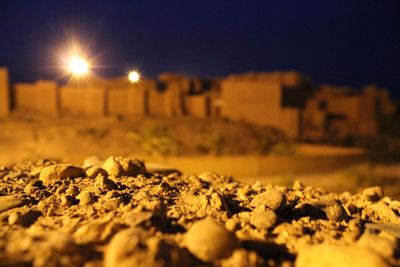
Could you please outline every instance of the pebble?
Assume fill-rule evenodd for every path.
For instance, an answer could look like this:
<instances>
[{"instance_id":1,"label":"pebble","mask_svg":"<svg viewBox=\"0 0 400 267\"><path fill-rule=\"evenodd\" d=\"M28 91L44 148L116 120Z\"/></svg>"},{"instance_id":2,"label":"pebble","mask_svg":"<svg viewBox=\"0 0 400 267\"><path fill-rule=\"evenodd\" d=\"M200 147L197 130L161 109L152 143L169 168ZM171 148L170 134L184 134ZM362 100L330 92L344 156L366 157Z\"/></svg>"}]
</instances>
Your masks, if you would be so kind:
<instances>
[{"instance_id":1,"label":"pebble","mask_svg":"<svg viewBox=\"0 0 400 267\"><path fill-rule=\"evenodd\" d=\"M254 197L250 203L250 207L256 208L259 206L264 205L270 208L274 211L277 211L282 208L285 204L285 196L280 191L273 189L267 189L266 191L259 194Z\"/></svg>"},{"instance_id":2,"label":"pebble","mask_svg":"<svg viewBox=\"0 0 400 267\"><path fill-rule=\"evenodd\" d=\"M318 245L315 245L301 250L298 255L295 264L298 267L318 267L322 266L327 267L335 267L339 266L344 267L389 267L390 265L380 256L370 249L359 245L349 245L351 246L337 245L322 244Z\"/></svg>"},{"instance_id":3,"label":"pebble","mask_svg":"<svg viewBox=\"0 0 400 267\"><path fill-rule=\"evenodd\" d=\"M70 164L55 164L47 167L43 168L40 174L39 179L45 184L51 184L57 181L62 180L68 178L73 178L85 176L84 170L82 168L74 166Z\"/></svg>"},{"instance_id":4,"label":"pebble","mask_svg":"<svg viewBox=\"0 0 400 267\"><path fill-rule=\"evenodd\" d=\"M87 168L85 172L87 177L91 178L95 178L100 174L104 176L108 176L108 175L107 171L99 167L94 166Z\"/></svg>"},{"instance_id":5,"label":"pebble","mask_svg":"<svg viewBox=\"0 0 400 267\"><path fill-rule=\"evenodd\" d=\"M134 159L120 157L116 157L112 156L108 158L107 158L104 163L103 162L102 168L107 171L108 174L116 177L125 176L136 176L140 174L143 174L147 172L145 167L144 162Z\"/></svg>"},{"instance_id":6,"label":"pebble","mask_svg":"<svg viewBox=\"0 0 400 267\"><path fill-rule=\"evenodd\" d=\"M253 212L250 217L250 223L257 228L262 230L266 230L270 228L275 225L277 221L277 217L275 213L271 209L267 209L264 211Z\"/></svg>"},{"instance_id":7,"label":"pebble","mask_svg":"<svg viewBox=\"0 0 400 267\"><path fill-rule=\"evenodd\" d=\"M93 193L86 191L82 191L77 197L78 200L80 205L89 205L94 203L95 201L95 199Z\"/></svg>"},{"instance_id":8,"label":"pebble","mask_svg":"<svg viewBox=\"0 0 400 267\"><path fill-rule=\"evenodd\" d=\"M248 251L244 249L238 249L233 252L232 256L228 258L221 261L221 267L257 267L266 266L266 264L263 259L254 252L252 251Z\"/></svg>"},{"instance_id":9,"label":"pebble","mask_svg":"<svg viewBox=\"0 0 400 267\"><path fill-rule=\"evenodd\" d=\"M308 216L313 219L322 219L334 221L341 221L347 218L347 213L343 207L338 201L334 200L321 200L317 201L314 201L300 204L296 206L295 211L300 217Z\"/></svg>"},{"instance_id":10,"label":"pebble","mask_svg":"<svg viewBox=\"0 0 400 267\"><path fill-rule=\"evenodd\" d=\"M388 204L382 201L380 201L366 206L362 213L362 216L366 219L374 222L375 221L381 221L387 223L391 223L400 224L400 218L388 205Z\"/></svg>"},{"instance_id":11,"label":"pebble","mask_svg":"<svg viewBox=\"0 0 400 267\"><path fill-rule=\"evenodd\" d=\"M62 196L61 197L61 204L67 206L71 206L75 204L76 204L76 199L71 195L64 195Z\"/></svg>"},{"instance_id":12,"label":"pebble","mask_svg":"<svg viewBox=\"0 0 400 267\"><path fill-rule=\"evenodd\" d=\"M239 244L235 236L224 228L211 219L207 218L202 220L195 222L186 233L184 237L184 241L189 251L195 256L201 260L211 263L218 260L229 257L235 249L239 247Z\"/></svg>"},{"instance_id":13,"label":"pebble","mask_svg":"<svg viewBox=\"0 0 400 267\"><path fill-rule=\"evenodd\" d=\"M26 198L22 196L14 195L10 195L6 196L0 196L0 212L3 212L17 207L21 207L26 205L30 203L29 199Z\"/></svg>"},{"instance_id":14,"label":"pebble","mask_svg":"<svg viewBox=\"0 0 400 267\"><path fill-rule=\"evenodd\" d=\"M40 211L36 210L28 210L24 211L14 211L9 215L8 219L8 223L11 225L17 224L23 226L23 227L27 227L34 223L42 214Z\"/></svg>"},{"instance_id":15,"label":"pebble","mask_svg":"<svg viewBox=\"0 0 400 267\"><path fill-rule=\"evenodd\" d=\"M118 187L116 183L110 179L103 176L99 175L95 180L94 186L102 191L106 191L113 190L117 189Z\"/></svg>"},{"instance_id":16,"label":"pebble","mask_svg":"<svg viewBox=\"0 0 400 267\"><path fill-rule=\"evenodd\" d=\"M381 187L377 186L373 187L372 187L364 189L361 195L362 195L362 197L369 201L373 202L377 202L378 201L384 197L383 189Z\"/></svg>"},{"instance_id":17,"label":"pebble","mask_svg":"<svg viewBox=\"0 0 400 267\"><path fill-rule=\"evenodd\" d=\"M103 163L103 161L97 156L91 156L87 158L86 158L83 163L83 167L86 168L94 166L95 167L101 167Z\"/></svg>"}]
</instances>

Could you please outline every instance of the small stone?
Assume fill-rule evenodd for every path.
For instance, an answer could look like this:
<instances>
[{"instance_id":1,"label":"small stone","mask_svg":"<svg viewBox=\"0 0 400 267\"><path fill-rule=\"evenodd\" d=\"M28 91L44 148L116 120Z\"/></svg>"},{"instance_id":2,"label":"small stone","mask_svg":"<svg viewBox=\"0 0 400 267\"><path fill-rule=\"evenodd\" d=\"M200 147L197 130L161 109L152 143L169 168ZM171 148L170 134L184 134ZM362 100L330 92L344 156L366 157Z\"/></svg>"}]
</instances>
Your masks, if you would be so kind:
<instances>
[{"instance_id":1,"label":"small stone","mask_svg":"<svg viewBox=\"0 0 400 267\"><path fill-rule=\"evenodd\" d=\"M300 190L304 188L304 186L300 181L296 180L293 184L293 189L296 190Z\"/></svg>"},{"instance_id":2,"label":"small stone","mask_svg":"<svg viewBox=\"0 0 400 267\"><path fill-rule=\"evenodd\" d=\"M347 218L347 214L345 210L341 204L337 201L333 200L322 200L318 201L314 201L306 203L302 203L296 206L295 211L300 217L308 216L313 219L327 219L333 221L341 221Z\"/></svg>"},{"instance_id":3,"label":"small stone","mask_svg":"<svg viewBox=\"0 0 400 267\"><path fill-rule=\"evenodd\" d=\"M140 174L143 174L147 172L145 166L143 162L139 160L127 158L110 156L112 157L107 158L102 166L104 170L106 170L108 174L116 177L125 176L136 176Z\"/></svg>"},{"instance_id":4,"label":"small stone","mask_svg":"<svg viewBox=\"0 0 400 267\"><path fill-rule=\"evenodd\" d=\"M74 186L70 186L65 192L65 193L73 196L77 196L79 194L79 190L78 187Z\"/></svg>"},{"instance_id":5,"label":"small stone","mask_svg":"<svg viewBox=\"0 0 400 267\"><path fill-rule=\"evenodd\" d=\"M382 198L384 197L383 189L381 187L377 186L373 187L367 188L361 193L362 197L369 201L373 202L377 202L378 201Z\"/></svg>"},{"instance_id":6,"label":"small stone","mask_svg":"<svg viewBox=\"0 0 400 267\"><path fill-rule=\"evenodd\" d=\"M8 223L11 225L17 224L23 226L23 227L27 227L34 223L37 219L37 218L41 216L42 214L40 211L36 210L27 210L27 211L20 212L22 211L16 211L11 213L8 218Z\"/></svg>"},{"instance_id":7,"label":"small stone","mask_svg":"<svg viewBox=\"0 0 400 267\"><path fill-rule=\"evenodd\" d=\"M39 178L39 176L43 168L42 166L38 166L40 167L35 167L35 168L31 170L30 175L31 177L35 178Z\"/></svg>"},{"instance_id":8,"label":"small stone","mask_svg":"<svg viewBox=\"0 0 400 267\"><path fill-rule=\"evenodd\" d=\"M76 203L76 199L71 195L64 195L61 197L61 201L62 205L69 206L71 206L75 204Z\"/></svg>"},{"instance_id":9,"label":"small stone","mask_svg":"<svg viewBox=\"0 0 400 267\"><path fill-rule=\"evenodd\" d=\"M99 167L93 166L91 167L89 167L86 171L86 173L85 171L87 177L91 178L95 178L100 174L104 176L108 176L108 172L103 169Z\"/></svg>"},{"instance_id":10,"label":"small stone","mask_svg":"<svg viewBox=\"0 0 400 267\"><path fill-rule=\"evenodd\" d=\"M184 237L184 241L189 251L198 258L206 262L213 262L225 258L229 257L235 249L239 247L239 243L234 235L223 227L219 225L214 221L210 219L206 218L193 224L187 232Z\"/></svg>"},{"instance_id":11,"label":"small stone","mask_svg":"<svg viewBox=\"0 0 400 267\"><path fill-rule=\"evenodd\" d=\"M221 261L221 267L257 267L266 266L265 262L263 260L260 256L258 256L256 252L252 251L248 251L244 249L238 249L233 252L232 256L228 258Z\"/></svg>"},{"instance_id":12,"label":"small stone","mask_svg":"<svg viewBox=\"0 0 400 267\"><path fill-rule=\"evenodd\" d=\"M8 219L8 223L11 225L17 224L18 221L21 215L21 214L18 210L17 212L13 212L9 215Z\"/></svg>"},{"instance_id":13,"label":"small stone","mask_svg":"<svg viewBox=\"0 0 400 267\"><path fill-rule=\"evenodd\" d=\"M31 194L38 190L43 189L44 189L44 187L42 181L38 180L34 181L33 181L29 183L29 184L25 186L24 191L25 193L30 194Z\"/></svg>"},{"instance_id":14,"label":"small stone","mask_svg":"<svg viewBox=\"0 0 400 267\"><path fill-rule=\"evenodd\" d=\"M234 232L240 228L240 222L238 218L236 217L232 218L231 218L226 221L225 226L229 231Z\"/></svg>"},{"instance_id":15,"label":"small stone","mask_svg":"<svg viewBox=\"0 0 400 267\"><path fill-rule=\"evenodd\" d=\"M10 195L6 196L0 196L0 212L3 212L17 207L21 207L26 205L30 203L30 201L26 198L22 196L13 195Z\"/></svg>"},{"instance_id":16,"label":"small stone","mask_svg":"<svg viewBox=\"0 0 400 267\"><path fill-rule=\"evenodd\" d=\"M97 156L91 156L87 158L86 158L83 163L83 167L85 168L92 167L101 167L103 163L103 161Z\"/></svg>"},{"instance_id":17,"label":"small stone","mask_svg":"<svg viewBox=\"0 0 400 267\"><path fill-rule=\"evenodd\" d=\"M80 205L89 205L95 202L95 200L93 194L93 193L85 191L83 192L81 192L77 197L78 200Z\"/></svg>"},{"instance_id":18,"label":"small stone","mask_svg":"<svg viewBox=\"0 0 400 267\"><path fill-rule=\"evenodd\" d=\"M277 221L277 217L275 213L271 209L267 209L264 211L253 212L250 217L250 223L254 226L259 229L266 230L270 228L275 225Z\"/></svg>"},{"instance_id":19,"label":"small stone","mask_svg":"<svg viewBox=\"0 0 400 267\"><path fill-rule=\"evenodd\" d=\"M254 197L250 204L251 207L255 208L261 205L264 205L270 208L274 211L276 211L282 208L285 204L285 196L280 191L273 189L267 189L266 191L259 194Z\"/></svg>"},{"instance_id":20,"label":"small stone","mask_svg":"<svg viewBox=\"0 0 400 267\"><path fill-rule=\"evenodd\" d=\"M390 265L380 256L372 250L362 246L355 245L347 246L342 246L325 244L321 244L305 248L300 250L295 263L297 267L317 267L321 266L328 267L334 267L338 266L345 267L389 267Z\"/></svg>"},{"instance_id":21,"label":"small stone","mask_svg":"<svg viewBox=\"0 0 400 267\"><path fill-rule=\"evenodd\" d=\"M51 184L57 181L62 180L68 178L73 178L80 177L84 176L84 171L82 168L74 166L70 164L56 164L43 168L40 174L39 179L45 184Z\"/></svg>"},{"instance_id":22,"label":"small stone","mask_svg":"<svg viewBox=\"0 0 400 267\"><path fill-rule=\"evenodd\" d=\"M386 223L391 223L400 224L400 216L399 216L388 205L388 204L382 201L380 201L369 205L368 204L362 212L363 217L371 221L380 221Z\"/></svg>"},{"instance_id":23,"label":"small stone","mask_svg":"<svg viewBox=\"0 0 400 267\"><path fill-rule=\"evenodd\" d=\"M105 191L114 190L118 188L117 184L113 181L112 180L101 175L99 175L96 179L94 184L96 188L100 189L101 191Z\"/></svg>"}]
</instances>

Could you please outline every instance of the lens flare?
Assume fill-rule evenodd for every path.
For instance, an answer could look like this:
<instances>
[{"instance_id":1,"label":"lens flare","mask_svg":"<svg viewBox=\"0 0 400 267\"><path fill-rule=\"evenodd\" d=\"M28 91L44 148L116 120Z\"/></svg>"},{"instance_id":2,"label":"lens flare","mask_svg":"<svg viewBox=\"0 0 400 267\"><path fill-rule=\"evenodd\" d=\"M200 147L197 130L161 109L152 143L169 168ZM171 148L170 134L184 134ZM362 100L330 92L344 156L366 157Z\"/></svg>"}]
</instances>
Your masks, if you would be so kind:
<instances>
[{"instance_id":1,"label":"lens flare","mask_svg":"<svg viewBox=\"0 0 400 267\"><path fill-rule=\"evenodd\" d=\"M135 71L131 71L130 73L129 71L128 78L131 83L136 83L140 80L140 76L139 72Z\"/></svg>"},{"instance_id":2,"label":"lens flare","mask_svg":"<svg viewBox=\"0 0 400 267\"><path fill-rule=\"evenodd\" d=\"M75 75L82 75L86 74L89 70L89 65L87 61L77 56L72 56L74 57L71 57L68 64L68 71Z\"/></svg>"}]
</instances>

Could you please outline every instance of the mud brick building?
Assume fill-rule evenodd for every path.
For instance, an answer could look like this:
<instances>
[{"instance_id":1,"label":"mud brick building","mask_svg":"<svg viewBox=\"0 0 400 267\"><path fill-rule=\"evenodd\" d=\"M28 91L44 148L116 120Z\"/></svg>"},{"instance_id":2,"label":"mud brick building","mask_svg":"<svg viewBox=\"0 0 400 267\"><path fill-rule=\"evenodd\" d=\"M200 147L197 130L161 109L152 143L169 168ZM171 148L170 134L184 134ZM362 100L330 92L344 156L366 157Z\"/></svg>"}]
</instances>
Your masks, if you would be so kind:
<instances>
[{"instance_id":1,"label":"mud brick building","mask_svg":"<svg viewBox=\"0 0 400 267\"><path fill-rule=\"evenodd\" d=\"M312 98L308 99L303 114L303 139L318 140L341 138L349 136L374 136L378 134L379 127L378 122L380 116L384 116L392 114L396 112L396 107L393 101L390 100L388 92L375 86L368 86L359 91L353 88L328 85L324 85L318 89Z\"/></svg>"},{"instance_id":2,"label":"mud brick building","mask_svg":"<svg viewBox=\"0 0 400 267\"><path fill-rule=\"evenodd\" d=\"M222 116L234 120L241 120L259 124L273 126L284 131L289 137L298 138L301 136L301 111L305 100L312 90L306 77L296 72L276 72L274 73L247 73L229 76L221 82Z\"/></svg>"},{"instance_id":3,"label":"mud brick building","mask_svg":"<svg viewBox=\"0 0 400 267\"><path fill-rule=\"evenodd\" d=\"M129 83L127 77L103 78L92 78L84 82L72 82L62 87L53 81L38 80L34 83L17 83L12 86L9 85L7 68L0 68L0 118L6 118L12 110L35 112L56 116L63 114L73 114L89 116L105 116L109 115L128 116L150 116L169 117L192 116L202 118L224 118L235 121L241 121L274 127L281 130L290 138L320 141L344 138L348 136L376 136L379 130L379 117L396 113L396 107L386 90L373 86L368 86L359 91L353 88L330 85L315 87L311 84L309 78L299 72L251 72L233 75L221 79L200 79L169 73L160 74L156 79L142 79L136 84Z\"/></svg>"},{"instance_id":4,"label":"mud brick building","mask_svg":"<svg viewBox=\"0 0 400 267\"><path fill-rule=\"evenodd\" d=\"M3 119L8 117L10 113L11 107L10 99L11 99L9 87L8 72L9 71L5 68L0 68L0 119Z\"/></svg>"},{"instance_id":5,"label":"mud brick building","mask_svg":"<svg viewBox=\"0 0 400 267\"><path fill-rule=\"evenodd\" d=\"M53 81L39 80L35 83L18 83L13 86L13 92L15 104L15 109L26 111L26 110L38 112L43 113L49 115L57 116L60 110L59 99L59 91L58 84Z\"/></svg>"}]
</instances>

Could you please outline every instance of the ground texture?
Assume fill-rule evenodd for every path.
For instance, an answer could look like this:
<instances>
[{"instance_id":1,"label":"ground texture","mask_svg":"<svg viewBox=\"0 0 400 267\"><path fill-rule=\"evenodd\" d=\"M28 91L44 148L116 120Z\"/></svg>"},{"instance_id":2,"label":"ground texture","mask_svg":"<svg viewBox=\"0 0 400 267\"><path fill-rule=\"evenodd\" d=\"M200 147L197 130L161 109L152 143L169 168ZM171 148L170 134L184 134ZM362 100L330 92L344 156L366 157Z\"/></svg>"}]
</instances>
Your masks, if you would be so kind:
<instances>
[{"instance_id":1,"label":"ground texture","mask_svg":"<svg viewBox=\"0 0 400 267\"><path fill-rule=\"evenodd\" d=\"M80 166L47 160L28 162L0 168L0 265L5 266L223 266L399 266L400 203L385 196L380 187L368 188L356 195L345 192L341 194L330 193L318 188L306 187L297 182L287 188L259 183L246 184L214 173L204 173L196 176L147 166L141 161L123 157L110 157L104 161L91 157Z\"/></svg>"}]
</instances>

